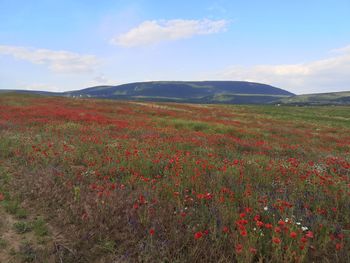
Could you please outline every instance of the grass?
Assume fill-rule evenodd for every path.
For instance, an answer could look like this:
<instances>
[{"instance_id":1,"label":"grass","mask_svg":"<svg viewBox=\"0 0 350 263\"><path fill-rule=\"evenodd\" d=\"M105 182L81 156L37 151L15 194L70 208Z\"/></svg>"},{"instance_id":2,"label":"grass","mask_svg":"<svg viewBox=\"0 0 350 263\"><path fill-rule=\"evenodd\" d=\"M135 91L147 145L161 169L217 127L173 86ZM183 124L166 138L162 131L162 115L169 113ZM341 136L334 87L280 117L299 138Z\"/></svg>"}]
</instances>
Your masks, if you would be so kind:
<instances>
[{"instance_id":1,"label":"grass","mask_svg":"<svg viewBox=\"0 0 350 263\"><path fill-rule=\"evenodd\" d=\"M38 218L32 222L32 228L36 236L41 237L47 236L49 231L48 232L48 228L46 224L46 223L43 218Z\"/></svg>"},{"instance_id":2,"label":"grass","mask_svg":"<svg viewBox=\"0 0 350 263\"><path fill-rule=\"evenodd\" d=\"M6 240L5 240L1 238L0 239L0 250L5 249L7 246L8 245Z\"/></svg>"},{"instance_id":3,"label":"grass","mask_svg":"<svg viewBox=\"0 0 350 263\"><path fill-rule=\"evenodd\" d=\"M27 218L28 214L28 212L20 206L20 202L17 200L7 200L3 201L3 206L5 209L5 211L13 215L18 219L23 219Z\"/></svg>"},{"instance_id":4,"label":"grass","mask_svg":"<svg viewBox=\"0 0 350 263\"><path fill-rule=\"evenodd\" d=\"M15 222L13 226L16 232L16 233L21 234L22 234L32 231L32 227L30 223L22 221Z\"/></svg>"},{"instance_id":5,"label":"grass","mask_svg":"<svg viewBox=\"0 0 350 263\"><path fill-rule=\"evenodd\" d=\"M306 103L312 103L316 104L329 103L329 104L336 103L336 100L339 99L343 98L350 97L350 92L333 92L335 93L330 93L310 94L300 95L287 98L281 100L282 103L291 103L296 104L301 103L299 104Z\"/></svg>"}]
</instances>

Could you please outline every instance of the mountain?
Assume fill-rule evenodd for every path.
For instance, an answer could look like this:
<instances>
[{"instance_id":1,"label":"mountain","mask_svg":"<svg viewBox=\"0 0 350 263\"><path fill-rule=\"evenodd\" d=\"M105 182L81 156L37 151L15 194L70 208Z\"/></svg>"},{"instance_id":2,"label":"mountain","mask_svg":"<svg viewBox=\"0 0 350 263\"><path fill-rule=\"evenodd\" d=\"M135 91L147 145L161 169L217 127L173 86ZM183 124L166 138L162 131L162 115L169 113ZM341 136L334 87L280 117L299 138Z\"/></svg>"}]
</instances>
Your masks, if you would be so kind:
<instances>
[{"instance_id":1,"label":"mountain","mask_svg":"<svg viewBox=\"0 0 350 263\"><path fill-rule=\"evenodd\" d=\"M100 86L74 91L62 93L64 96L77 97L87 97L126 100L160 101L175 102L204 103L246 104L264 104L279 100L288 97L293 96L294 94L282 89L277 88L269 85L258 83L239 81L156 81L154 82L142 82L132 83L115 86Z\"/></svg>"},{"instance_id":2,"label":"mountain","mask_svg":"<svg viewBox=\"0 0 350 263\"><path fill-rule=\"evenodd\" d=\"M298 105L302 106L311 105L350 105L350 91L346 91L348 92L340 92L324 93L312 94L298 95L286 98L281 99L278 103L288 105Z\"/></svg>"}]
</instances>

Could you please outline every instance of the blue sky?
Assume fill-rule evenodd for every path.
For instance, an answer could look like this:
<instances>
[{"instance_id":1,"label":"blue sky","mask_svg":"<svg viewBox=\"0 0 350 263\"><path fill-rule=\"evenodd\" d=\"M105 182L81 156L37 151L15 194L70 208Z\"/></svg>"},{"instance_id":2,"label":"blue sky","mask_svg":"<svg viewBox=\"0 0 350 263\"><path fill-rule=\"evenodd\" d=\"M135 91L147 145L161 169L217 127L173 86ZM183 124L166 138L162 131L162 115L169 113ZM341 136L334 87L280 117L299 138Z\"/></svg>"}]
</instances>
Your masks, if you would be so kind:
<instances>
[{"instance_id":1,"label":"blue sky","mask_svg":"<svg viewBox=\"0 0 350 263\"><path fill-rule=\"evenodd\" d=\"M117 0L103 1L34 0L30 1L0 0L0 89L30 89L55 91L74 90L96 85L119 84L138 81L157 80L245 80L267 83L299 94L304 93L350 90L350 0L295 0L291 1L271 0L229 0L207 1L203 0L171 1L142 0L136 1Z\"/></svg>"}]
</instances>

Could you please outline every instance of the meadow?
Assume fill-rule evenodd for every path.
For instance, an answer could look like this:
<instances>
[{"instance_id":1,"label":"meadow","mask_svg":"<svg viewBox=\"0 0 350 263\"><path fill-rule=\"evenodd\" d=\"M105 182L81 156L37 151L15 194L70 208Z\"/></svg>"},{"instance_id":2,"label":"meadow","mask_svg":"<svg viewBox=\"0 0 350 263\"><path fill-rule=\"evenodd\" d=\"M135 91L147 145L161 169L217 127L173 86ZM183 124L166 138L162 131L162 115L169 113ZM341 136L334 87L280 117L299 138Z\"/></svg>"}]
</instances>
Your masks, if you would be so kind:
<instances>
[{"instance_id":1,"label":"meadow","mask_svg":"<svg viewBox=\"0 0 350 263\"><path fill-rule=\"evenodd\" d=\"M50 257L57 262L350 262L350 107L317 107L210 105L142 102L42 97L25 95L1 94L0 99L0 204L6 212L28 224L32 215L38 215L47 227L47 244L54 244ZM34 252L34 256L25 258L26 261L43 262L49 257ZM28 232L37 229L32 225ZM25 232L25 227L17 226Z\"/></svg>"}]
</instances>

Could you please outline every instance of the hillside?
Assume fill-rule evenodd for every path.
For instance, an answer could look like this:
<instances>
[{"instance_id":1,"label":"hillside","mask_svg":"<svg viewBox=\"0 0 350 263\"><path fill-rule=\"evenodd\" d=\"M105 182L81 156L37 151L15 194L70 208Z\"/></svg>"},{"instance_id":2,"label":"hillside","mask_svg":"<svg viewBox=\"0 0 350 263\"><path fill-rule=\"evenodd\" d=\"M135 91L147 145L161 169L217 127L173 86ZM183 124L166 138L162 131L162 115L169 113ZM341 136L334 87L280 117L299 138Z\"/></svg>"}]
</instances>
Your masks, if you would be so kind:
<instances>
[{"instance_id":1,"label":"hillside","mask_svg":"<svg viewBox=\"0 0 350 263\"><path fill-rule=\"evenodd\" d=\"M302 105L300 106L307 105L350 105L350 91L346 92L340 92L326 93L312 94L298 95L286 98L281 99L280 102L281 104L292 105Z\"/></svg>"},{"instance_id":2,"label":"hillside","mask_svg":"<svg viewBox=\"0 0 350 263\"><path fill-rule=\"evenodd\" d=\"M115 86L99 86L76 91L68 92L64 93L65 96L102 98L115 99L154 101L184 102L199 103L214 103L237 104L262 104L269 103L287 97L294 95L287 91L265 84L237 81L211 81L193 82L171 81L158 81L156 82L144 82L132 83Z\"/></svg>"}]
</instances>

